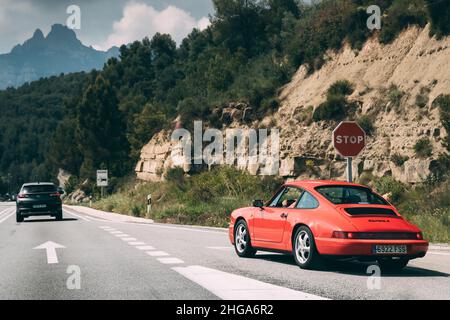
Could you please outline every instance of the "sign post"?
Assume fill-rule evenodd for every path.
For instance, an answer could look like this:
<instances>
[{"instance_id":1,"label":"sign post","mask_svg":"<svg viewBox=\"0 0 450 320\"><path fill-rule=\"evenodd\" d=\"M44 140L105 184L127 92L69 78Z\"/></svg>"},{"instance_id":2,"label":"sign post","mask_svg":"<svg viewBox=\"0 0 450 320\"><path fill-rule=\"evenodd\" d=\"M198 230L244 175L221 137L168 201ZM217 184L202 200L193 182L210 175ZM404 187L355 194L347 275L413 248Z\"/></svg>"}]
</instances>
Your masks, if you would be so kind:
<instances>
[{"instance_id":1,"label":"sign post","mask_svg":"<svg viewBox=\"0 0 450 320\"><path fill-rule=\"evenodd\" d=\"M97 170L97 186L101 188L101 196L103 199L104 195L104 187L108 187L108 170Z\"/></svg>"},{"instance_id":2,"label":"sign post","mask_svg":"<svg viewBox=\"0 0 450 320\"><path fill-rule=\"evenodd\" d=\"M339 154L347 159L347 182L353 182L352 163L353 157L357 156L362 152L366 145L366 134L364 130L355 122L341 122L333 132L333 143L334 147L338 152Z\"/></svg>"}]
</instances>

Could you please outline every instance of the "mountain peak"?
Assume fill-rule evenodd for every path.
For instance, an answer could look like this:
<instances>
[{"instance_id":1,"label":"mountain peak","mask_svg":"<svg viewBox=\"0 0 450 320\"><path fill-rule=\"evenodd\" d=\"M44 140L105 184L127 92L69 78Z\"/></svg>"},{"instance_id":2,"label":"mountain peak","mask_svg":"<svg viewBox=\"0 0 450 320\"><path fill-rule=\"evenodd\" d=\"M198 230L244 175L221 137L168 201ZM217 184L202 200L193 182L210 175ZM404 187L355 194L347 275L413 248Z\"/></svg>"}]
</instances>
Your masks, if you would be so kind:
<instances>
[{"instance_id":1,"label":"mountain peak","mask_svg":"<svg viewBox=\"0 0 450 320\"><path fill-rule=\"evenodd\" d=\"M61 24L56 24L52 25L51 30L48 35L47 34L46 40L53 42L63 43L72 42L80 42L77 38L76 33L71 29Z\"/></svg>"},{"instance_id":2,"label":"mountain peak","mask_svg":"<svg viewBox=\"0 0 450 320\"><path fill-rule=\"evenodd\" d=\"M39 40L44 40L44 36L42 31L38 28L34 33L32 37L32 39Z\"/></svg>"}]
</instances>

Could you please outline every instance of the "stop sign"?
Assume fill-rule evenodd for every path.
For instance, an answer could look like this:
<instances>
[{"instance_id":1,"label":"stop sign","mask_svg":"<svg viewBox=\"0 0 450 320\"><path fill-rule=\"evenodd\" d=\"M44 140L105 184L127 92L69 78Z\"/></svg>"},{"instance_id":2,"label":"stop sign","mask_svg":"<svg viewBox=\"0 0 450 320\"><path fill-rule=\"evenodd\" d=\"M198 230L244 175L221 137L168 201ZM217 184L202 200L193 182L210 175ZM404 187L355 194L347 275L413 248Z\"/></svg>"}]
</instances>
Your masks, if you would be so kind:
<instances>
[{"instance_id":1,"label":"stop sign","mask_svg":"<svg viewBox=\"0 0 450 320\"><path fill-rule=\"evenodd\" d=\"M365 147L366 143L366 134L364 130L355 122L341 122L338 126L333 133L333 143L336 150L344 157L355 157L359 155Z\"/></svg>"}]
</instances>

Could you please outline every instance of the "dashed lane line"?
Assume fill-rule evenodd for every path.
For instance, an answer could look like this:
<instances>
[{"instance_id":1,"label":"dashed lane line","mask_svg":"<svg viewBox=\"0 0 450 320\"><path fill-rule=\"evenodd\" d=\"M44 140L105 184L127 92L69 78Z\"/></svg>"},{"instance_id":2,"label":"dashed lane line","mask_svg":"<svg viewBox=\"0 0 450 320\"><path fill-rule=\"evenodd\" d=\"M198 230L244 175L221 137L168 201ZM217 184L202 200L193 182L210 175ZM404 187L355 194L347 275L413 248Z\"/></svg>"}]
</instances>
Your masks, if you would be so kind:
<instances>
[{"instance_id":1,"label":"dashed lane line","mask_svg":"<svg viewBox=\"0 0 450 320\"><path fill-rule=\"evenodd\" d=\"M167 252L161 251L149 251L145 253L148 255L154 257L159 257L170 256Z\"/></svg>"},{"instance_id":2,"label":"dashed lane line","mask_svg":"<svg viewBox=\"0 0 450 320\"><path fill-rule=\"evenodd\" d=\"M146 244L143 242L135 241L137 242L128 242L129 245L134 246L141 246Z\"/></svg>"},{"instance_id":3,"label":"dashed lane line","mask_svg":"<svg viewBox=\"0 0 450 320\"><path fill-rule=\"evenodd\" d=\"M157 259L160 263L165 264L170 264L172 265L177 264L184 264L184 261L180 259L172 257L167 257L169 258L159 258Z\"/></svg>"},{"instance_id":4,"label":"dashed lane line","mask_svg":"<svg viewBox=\"0 0 450 320\"><path fill-rule=\"evenodd\" d=\"M135 248L142 251L146 251L155 250L155 248L151 246L138 246Z\"/></svg>"}]
</instances>

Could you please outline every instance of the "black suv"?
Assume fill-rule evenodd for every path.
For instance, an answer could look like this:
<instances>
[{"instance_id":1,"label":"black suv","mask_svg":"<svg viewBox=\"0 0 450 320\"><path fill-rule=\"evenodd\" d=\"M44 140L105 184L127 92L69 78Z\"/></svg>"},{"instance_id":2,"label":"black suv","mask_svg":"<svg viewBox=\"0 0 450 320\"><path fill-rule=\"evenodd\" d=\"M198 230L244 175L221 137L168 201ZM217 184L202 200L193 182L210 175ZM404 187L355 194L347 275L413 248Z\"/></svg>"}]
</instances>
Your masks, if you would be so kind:
<instances>
[{"instance_id":1,"label":"black suv","mask_svg":"<svg viewBox=\"0 0 450 320\"><path fill-rule=\"evenodd\" d=\"M63 219L62 204L61 195L64 193L62 189L57 187L52 183L28 183L23 185L16 199L16 222L23 222L25 218L32 216L42 216L49 215L56 218L58 221Z\"/></svg>"}]
</instances>

